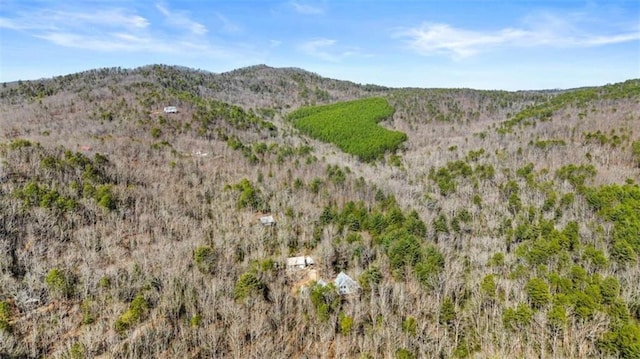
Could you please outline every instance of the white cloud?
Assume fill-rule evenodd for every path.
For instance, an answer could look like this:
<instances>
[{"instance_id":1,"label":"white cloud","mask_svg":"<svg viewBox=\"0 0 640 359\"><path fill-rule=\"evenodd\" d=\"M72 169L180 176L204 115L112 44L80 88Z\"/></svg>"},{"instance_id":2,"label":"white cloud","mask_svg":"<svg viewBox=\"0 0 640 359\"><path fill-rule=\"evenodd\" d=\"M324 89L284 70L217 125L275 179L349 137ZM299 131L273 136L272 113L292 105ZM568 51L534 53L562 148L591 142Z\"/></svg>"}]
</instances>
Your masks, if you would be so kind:
<instances>
[{"instance_id":1,"label":"white cloud","mask_svg":"<svg viewBox=\"0 0 640 359\"><path fill-rule=\"evenodd\" d=\"M214 46L205 41L191 40L187 40L179 38L171 39L161 39L148 35L137 35L129 33L114 32L97 35L88 35L65 32L47 32L35 37L41 38L60 46L88 50L104 52L144 52L185 56L209 57L221 59L224 58L232 58L236 55L234 51Z\"/></svg>"},{"instance_id":2,"label":"white cloud","mask_svg":"<svg viewBox=\"0 0 640 359\"><path fill-rule=\"evenodd\" d=\"M596 46L612 44L634 41L640 40L640 32L636 33L632 33L615 35L607 36L596 36L586 39L582 42L583 46Z\"/></svg>"},{"instance_id":3,"label":"white cloud","mask_svg":"<svg viewBox=\"0 0 640 359\"><path fill-rule=\"evenodd\" d=\"M336 40L330 39L319 38L319 39L310 40L300 45L301 50L308 55L319 58L323 60L328 61L335 62L339 60L339 56L335 55L330 52L330 49L336 44Z\"/></svg>"},{"instance_id":4,"label":"white cloud","mask_svg":"<svg viewBox=\"0 0 640 359\"><path fill-rule=\"evenodd\" d=\"M333 39L321 38L317 38L303 43L299 46L299 50L308 55L328 62L339 62L345 58L359 55L362 56L366 56L360 53L359 49L342 47L337 46L337 41Z\"/></svg>"},{"instance_id":5,"label":"white cloud","mask_svg":"<svg viewBox=\"0 0 640 359\"><path fill-rule=\"evenodd\" d=\"M0 28L4 28L14 30L21 30L31 28L24 23L21 23L8 18L0 18Z\"/></svg>"},{"instance_id":6,"label":"white cloud","mask_svg":"<svg viewBox=\"0 0 640 359\"><path fill-rule=\"evenodd\" d=\"M87 35L65 32L48 32L37 36L60 46L105 52L128 51L128 52L141 51L170 52L176 51L177 49L173 50L168 44L156 41L152 38L147 36L138 36L127 33L106 33L98 36L94 35Z\"/></svg>"},{"instance_id":7,"label":"white cloud","mask_svg":"<svg viewBox=\"0 0 640 359\"><path fill-rule=\"evenodd\" d=\"M420 26L399 31L394 36L406 39L409 48L422 55L446 55L458 59L468 57L500 47L538 47L542 46L566 48L575 47L592 47L640 40L640 30L619 30L614 33L596 34L581 28L580 19L570 18L564 19L548 14L535 20L528 18L527 27L513 28L506 28L491 31L485 30L471 30L440 23L425 23Z\"/></svg>"},{"instance_id":8,"label":"white cloud","mask_svg":"<svg viewBox=\"0 0 640 359\"><path fill-rule=\"evenodd\" d=\"M167 22L171 25L175 27L183 29L188 31L195 35L203 35L207 33L208 29L204 25L200 23L190 19L187 13L183 11L178 11L169 9L161 4L156 4L156 8L164 15Z\"/></svg>"},{"instance_id":9,"label":"white cloud","mask_svg":"<svg viewBox=\"0 0 640 359\"><path fill-rule=\"evenodd\" d=\"M506 29L492 33L488 32L484 33L454 28L446 24L439 24L425 24L418 28L410 29L403 32L401 36L409 38L409 43L410 47L420 54L427 55L436 53L449 54L455 57L467 57L475 54L488 46L493 46L515 41L526 36L524 31L513 29Z\"/></svg>"},{"instance_id":10,"label":"white cloud","mask_svg":"<svg viewBox=\"0 0 640 359\"><path fill-rule=\"evenodd\" d=\"M297 13L308 15L317 15L324 14L324 9L320 7L307 4L300 3L296 1L291 1L290 4Z\"/></svg>"},{"instance_id":11,"label":"white cloud","mask_svg":"<svg viewBox=\"0 0 640 359\"><path fill-rule=\"evenodd\" d=\"M226 33L236 33L241 31L241 27L235 23L233 22L223 15L219 13L215 14L218 20L221 24L221 29Z\"/></svg>"},{"instance_id":12,"label":"white cloud","mask_svg":"<svg viewBox=\"0 0 640 359\"><path fill-rule=\"evenodd\" d=\"M64 28L84 28L97 25L112 28L123 27L129 29L142 29L147 28L150 24L148 20L141 16L127 13L124 9L102 9L89 12L67 11L45 9L40 11L27 14L19 14L13 18L0 18L0 28L6 28L14 30L52 30Z\"/></svg>"},{"instance_id":13,"label":"white cloud","mask_svg":"<svg viewBox=\"0 0 640 359\"><path fill-rule=\"evenodd\" d=\"M185 12L172 10L162 5L155 7L164 15L166 23L170 26L168 30L160 24L153 24L146 18L130 10L121 8L77 9L71 11L54 8L45 8L31 12L17 12L0 18L0 28L23 32L36 38L45 40L59 46L105 52L146 52L185 55L193 54L197 51L202 55L224 58L232 55L232 50L228 51L212 45L205 36L207 29L204 25L190 19ZM226 28L230 31L232 24L227 23Z\"/></svg>"},{"instance_id":14,"label":"white cloud","mask_svg":"<svg viewBox=\"0 0 640 359\"><path fill-rule=\"evenodd\" d=\"M315 52L319 49L333 46L336 42L337 41L333 39L320 38L312 40L311 40L303 44L301 47L307 51L311 52Z\"/></svg>"},{"instance_id":15,"label":"white cloud","mask_svg":"<svg viewBox=\"0 0 640 359\"><path fill-rule=\"evenodd\" d=\"M89 12L77 12L55 11L49 14L58 22L67 22L78 25L83 24L95 24L113 27L123 27L135 29L142 29L148 27L150 23L146 18L132 14L127 14L123 9L106 9L87 13Z\"/></svg>"}]
</instances>

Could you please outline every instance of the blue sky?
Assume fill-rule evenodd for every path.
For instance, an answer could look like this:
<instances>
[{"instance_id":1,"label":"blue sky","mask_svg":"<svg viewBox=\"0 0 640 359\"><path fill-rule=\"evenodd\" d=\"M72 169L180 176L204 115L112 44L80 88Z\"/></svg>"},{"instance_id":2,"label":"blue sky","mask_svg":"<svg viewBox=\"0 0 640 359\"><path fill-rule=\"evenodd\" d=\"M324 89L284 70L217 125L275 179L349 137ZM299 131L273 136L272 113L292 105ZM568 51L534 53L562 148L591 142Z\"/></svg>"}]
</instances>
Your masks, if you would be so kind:
<instances>
[{"instance_id":1,"label":"blue sky","mask_svg":"<svg viewBox=\"0 0 640 359\"><path fill-rule=\"evenodd\" d=\"M511 1L451 0L399 1L365 0L220 1L216 0L173 1L125 0L101 1L0 0L0 82L35 79L67 74L94 68L118 66L128 68L157 63L185 66L215 72L221 72L260 63L276 67L297 67L333 78L397 87L460 87L509 90L567 88L612 83L640 77L640 0L586 1L561 0L553 1L515 0Z\"/></svg>"}]
</instances>

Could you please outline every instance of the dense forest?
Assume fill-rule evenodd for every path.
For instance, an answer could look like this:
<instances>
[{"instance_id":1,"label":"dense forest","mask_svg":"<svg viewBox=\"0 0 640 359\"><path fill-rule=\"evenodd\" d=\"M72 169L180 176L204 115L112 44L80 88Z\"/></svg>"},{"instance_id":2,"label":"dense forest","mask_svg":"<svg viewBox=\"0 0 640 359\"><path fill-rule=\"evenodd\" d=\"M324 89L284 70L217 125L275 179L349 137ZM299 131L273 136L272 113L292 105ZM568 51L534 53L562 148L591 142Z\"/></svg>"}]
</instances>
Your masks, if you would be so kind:
<instances>
[{"instance_id":1,"label":"dense forest","mask_svg":"<svg viewBox=\"0 0 640 359\"><path fill-rule=\"evenodd\" d=\"M544 91L483 91L467 89L396 89L329 79L295 68L278 69L260 65L221 74L163 65L154 65L133 69L99 69L42 80L5 83L0 87L0 357L5 358L309 358L589 357L640 358L640 79L591 88ZM289 265L294 258L311 258L298 267ZM163 112L165 106L176 106L177 113Z\"/></svg>"},{"instance_id":2,"label":"dense forest","mask_svg":"<svg viewBox=\"0 0 640 359\"><path fill-rule=\"evenodd\" d=\"M293 125L303 133L327 142L334 143L345 152L356 156L361 160L369 162L381 158L385 153L395 151L407 138L406 134L396 131L392 131L377 125L380 121L390 118L393 114L394 110L384 98L367 98L363 99L337 103L329 105L303 107L289 114L288 119L293 122Z\"/></svg>"}]
</instances>

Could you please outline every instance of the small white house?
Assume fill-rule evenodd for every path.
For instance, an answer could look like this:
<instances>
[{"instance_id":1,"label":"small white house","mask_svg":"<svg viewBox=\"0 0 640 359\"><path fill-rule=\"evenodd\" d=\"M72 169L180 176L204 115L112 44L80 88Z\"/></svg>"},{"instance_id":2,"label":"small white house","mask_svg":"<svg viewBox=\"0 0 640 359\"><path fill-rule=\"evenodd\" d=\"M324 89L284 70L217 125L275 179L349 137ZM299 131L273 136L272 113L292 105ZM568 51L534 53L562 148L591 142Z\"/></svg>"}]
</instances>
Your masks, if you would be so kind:
<instances>
[{"instance_id":1,"label":"small white house","mask_svg":"<svg viewBox=\"0 0 640 359\"><path fill-rule=\"evenodd\" d=\"M291 257L287 258L286 262L286 266L288 270L298 270L307 268L309 266L314 265L314 262L312 258L308 256L298 256L296 257Z\"/></svg>"},{"instance_id":2,"label":"small white house","mask_svg":"<svg viewBox=\"0 0 640 359\"><path fill-rule=\"evenodd\" d=\"M340 295L347 295L356 293L360 288L356 281L355 281L344 272L340 272L337 276L334 281Z\"/></svg>"},{"instance_id":3,"label":"small white house","mask_svg":"<svg viewBox=\"0 0 640 359\"><path fill-rule=\"evenodd\" d=\"M166 106L168 107L164 107L164 112L167 113L177 113L178 111L176 106Z\"/></svg>"},{"instance_id":4,"label":"small white house","mask_svg":"<svg viewBox=\"0 0 640 359\"><path fill-rule=\"evenodd\" d=\"M260 223L265 226L271 226L276 224L276 222L272 215L268 215L270 216L264 216L260 217Z\"/></svg>"}]
</instances>

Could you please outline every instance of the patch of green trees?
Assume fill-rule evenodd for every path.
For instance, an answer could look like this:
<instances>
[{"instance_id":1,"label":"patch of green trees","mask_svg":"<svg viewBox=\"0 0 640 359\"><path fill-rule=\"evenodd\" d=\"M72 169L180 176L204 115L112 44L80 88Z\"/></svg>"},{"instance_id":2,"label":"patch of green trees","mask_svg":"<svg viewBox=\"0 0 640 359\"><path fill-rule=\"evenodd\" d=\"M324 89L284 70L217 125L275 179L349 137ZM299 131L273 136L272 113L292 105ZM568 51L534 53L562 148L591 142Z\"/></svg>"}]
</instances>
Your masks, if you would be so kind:
<instances>
[{"instance_id":1,"label":"patch of green trees","mask_svg":"<svg viewBox=\"0 0 640 359\"><path fill-rule=\"evenodd\" d=\"M605 219L613 223L613 230L611 234L610 245L610 252L613 258L619 262L628 264L636 262L640 253L640 186L633 184L626 184L624 185L611 185L587 189L585 195L588 203L597 213Z\"/></svg>"},{"instance_id":2,"label":"patch of green trees","mask_svg":"<svg viewBox=\"0 0 640 359\"><path fill-rule=\"evenodd\" d=\"M394 108L388 104L387 100L383 98L367 98L353 101L342 102L329 105L307 107L299 109L291 113L288 117L293 123L295 127L305 134L317 139L334 144L345 152L356 156L362 160L369 162L381 158L386 152L395 152L408 137L403 132L389 130L379 126L378 122L390 118L394 112Z\"/></svg>"},{"instance_id":3,"label":"patch of green trees","mask_svg":"<svg viewBox=\"0 0 640 359\"><path fill-rule=\"evenodd\" d=\"M393 196L388 197L381 195L378 200L378 205L372 209L363 202L347 202L341 210L334 207L325 207L317 223L320 227L330 224L336 225L339 232L345 233L345 238L350 238L353 232L366 231L371 235L373 243L379 246L389 259L390 275L397 279L402 279L411 272L419 282L427 289L433 288L434 280L444 267L444 256L434 245L426 242L427 226L419 217L417 212L413 211L406 213L399 208ZM358 280L365 292L369 291L381 281L384 275L377 266L372 265L362 273Z\"/></svg>"},{"instance_id":4,"label":"patch of green trees","mask_svg":"<svg viewBox=\"0 0 640 359\"><path fill-rule=\"evenodd\" d=\"M595 245L582 238L579 221L569 221L561 228L554 219L536 218L523 212L517 213L515 223L505 232L508 246L515 244L516 263L511 267L510 280L523 280L527 300L514 307L503 308L503 324L508 330L521 331L532 325L532 318L540 311L547 319L547 326L552 333L563 333L574 322L587 323L605 314L609 321L607 329L598 340L600 355L627 358L639 357L640 353L640 329L635 301L627 302L622 295L621 282L609 271L603 274L603 270L627 267L636 263L640 252L640 210L640 186L632 183L590 187L586 185L587 180L597 174L593 166L570 164L560 168L556 173L557 178L568 182L576 188L576 194L583 196L590 208L604 221L612 224L611 230ZM489 298L494 298L496 290L493 275L487 275L480 284L481 290ZM502 186L503 196L517 194L518 186L510 181ZM526 166L518 170L518 177L533 178L533 166ZM565 194L559 201L554 201L551 207L567 202ZM495 267L493 257L489 264ZM544 190L544 186L540 184L539 189ZM531 269L530 275L525 268Z\"/></svg>"},{"instance_id":5,"label":"patch of green trees","mask_svg":"<svg viewBox=\"0 0 640 359\"><path fill-rule=\"evenodd\" d=\"M435 182L441 195L445 196L453 194L457 192L458 179L492 180L495 175L495 168L489 164L477 164L473 168L467 161L461 160L457 160L455 161L449 161L446 165L439 168L431 168L428 175L429 179Z\"/></svg>"},{"instance_id":6,"label":"patch of green trees","mask_svg":"<svg viewBox=\"0 0 640 359\"><path fill-rule=\"evenodd\" d=\"M81 203L81 198L92 199L100 206L109 211L117 209L118 200L114 190L115 186L114 181L108 173L109 161L107 157L98 153L91 158L81 153L62 148L52 149L46 149L40 146L32 146L27 140L16 140L8 147L16 151L23 149L28 149L30 153L21 153L25 159L29 158L33 160L39 159L39 166L35 170L38 175L30 176L32 179L13 191L13 196L21 201L26 208L40 207L63 212L70 212L76 210Z\"/></svg>"},{"instance_id":7,"label":"patch of green trees","mask_svg":"<svg viewBox=\"0 0 640 359\"><path fill-rule=\"evenodd\" d=\"M594 101L629 98L640 94L640 80L636 79L596 88L587 88L579 89L563 92L552 97L548 100L528 107L524 109L508 120L503 122L498 129L498 133L504 134L512 132L515 126L528 126L532 125L537 121L549 121L555 112L563 108L570 106L574 106L578 108L583 108Z\"/></svg>"}]
</instances>

